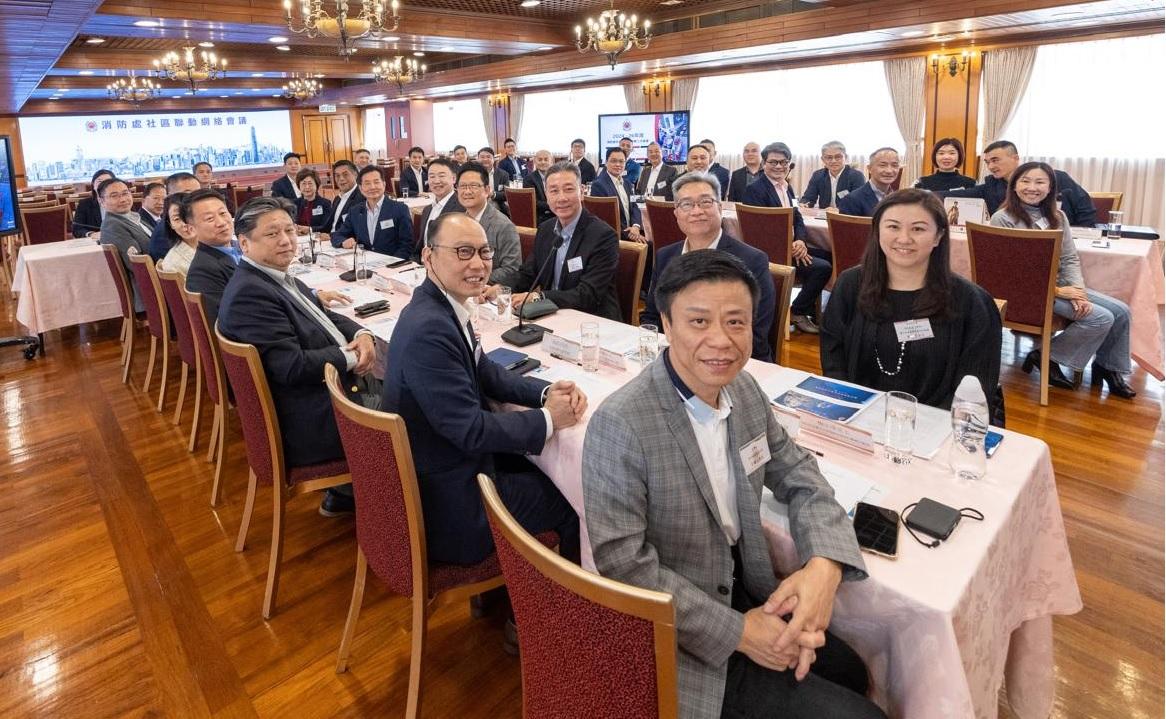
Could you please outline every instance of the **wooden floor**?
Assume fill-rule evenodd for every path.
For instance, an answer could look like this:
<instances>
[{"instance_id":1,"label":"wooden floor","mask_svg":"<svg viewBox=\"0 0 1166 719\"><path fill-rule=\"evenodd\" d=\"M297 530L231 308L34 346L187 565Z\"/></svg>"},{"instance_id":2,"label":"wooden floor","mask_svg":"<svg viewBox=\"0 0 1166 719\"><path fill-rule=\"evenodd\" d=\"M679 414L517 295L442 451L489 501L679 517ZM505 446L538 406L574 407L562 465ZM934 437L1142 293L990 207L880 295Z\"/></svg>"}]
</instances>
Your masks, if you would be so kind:
<instances>
[{"instance_id":1,"label":"wooden floor","mask_svg":"<svg viewBox=\"0 0 1166 719\"><path fill-rule=\"evenodd\" d=\"M260 619L269 541L270 494L261 492L247 552L232 551L245 491L246 469L237 425L233 429L225 476L225 500L213 511L208 504L213 466L204 462L210 413L206 411L198 452L187 454L184 431L170 425L173 391L164 416L154 411L157 395L143 395L144 356L136 363L133 390L119 382L117 326L112 322L49 333L47 357L26 363L16 349L0 350L0 708L0 717L383 717L403 714L408 654L409 607L405 600L388 596L372 582L346 676L332 672L351 587L355 550L352 521L322 519L311 496L290 504L281 594L274 618ZM1051 406L1039 408L1036 383L1017 369L1028 345L1005 337L1003 378L1010 428L1044 438L1052 447L1059 492L1085 610L1055 621L1057 717L1163 717L1163 451L1162 384L1137 371L1132 380L1141 395L1133 402L1053 389ZM500 617L472 620L464 604L440 609L432 619L423 689L427 717L520 717L521 697L519 663L501 650ZM790 365L817 370L817 343L797 335L791 349ZM0 336L12 332L12 302L0 300Z\"/></svg>"}]
</instances>

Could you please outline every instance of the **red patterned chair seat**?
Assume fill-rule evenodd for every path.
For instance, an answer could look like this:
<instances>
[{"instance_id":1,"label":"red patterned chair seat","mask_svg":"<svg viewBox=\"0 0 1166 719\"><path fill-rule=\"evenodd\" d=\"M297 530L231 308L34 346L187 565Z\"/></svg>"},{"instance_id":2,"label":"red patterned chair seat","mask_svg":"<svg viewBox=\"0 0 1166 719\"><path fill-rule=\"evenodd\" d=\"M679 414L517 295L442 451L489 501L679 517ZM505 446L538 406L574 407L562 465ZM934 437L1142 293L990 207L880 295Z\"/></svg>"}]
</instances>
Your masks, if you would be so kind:
<instances>
[{"instance_id":1,"label":"red patterned chair seat","mask_svg":"<svg viewBox=\"0 0 1166 719\"><path fill-rule=\"evenodd\" d=\"M450 588L475 583L500 575L502 572L496 551L477 565L461 565L436 562L431 562L429 568L429 595L433 597ZM536 539L545 546L552 549L559 544L559 535L552 530L535 535Z\"/></svg>"}]
</instances>

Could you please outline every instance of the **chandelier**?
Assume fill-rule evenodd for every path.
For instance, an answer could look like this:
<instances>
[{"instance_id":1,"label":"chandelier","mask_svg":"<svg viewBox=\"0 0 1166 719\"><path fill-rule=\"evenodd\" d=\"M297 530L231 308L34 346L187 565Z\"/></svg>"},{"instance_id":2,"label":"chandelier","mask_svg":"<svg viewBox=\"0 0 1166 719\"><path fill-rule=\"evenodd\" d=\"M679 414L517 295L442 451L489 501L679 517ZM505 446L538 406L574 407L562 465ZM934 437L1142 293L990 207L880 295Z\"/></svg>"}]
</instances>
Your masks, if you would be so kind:
<instances>
[{"instance_id":1,"label":"chandelier","mask_svg":"<svg viewBox=\"0 0 1166 719\"><path fill-rule=\"evenodd\" d=\"M196 62L194 46L186 46L182 55L172 51L161 58L153 61L156 75L160 78L187 83L193 93L198 91L197 84L225 76L227 61L219 58L212 52L200 51L201 64Z\"/></svg>"},{"instance_id":2,"label":"chandelier","mask_svg":"<svg viewBox=\"0 0 1166 719\"><path fill-rule=\"evenodd\" d=\"M411 58L407 59L397 55L393 60L382 60L372 64L372 73L376 82L388 84L396 84L402 92L404 85L422 79L426 71L426 65L419 64L417 60Z\"/></svg>"},{"instance_id":3,"label":"chandelier","mask_svg":"<svg viewBox=\"0 0 1166 719\"><path fill-rule=\"evenodd\" d=\"M129 102L136 105L142 102L154 99L160 96L160 87L156 85L150 79L144 79L139 82L138 78L131 75L128 79L124 78L119 79L107 86L107 91L110 97L115 100Z\"/></svg>"},{"instance_id":4,"label":"chandelier","mask_svg":"<svg viewBox=\"0 0 1166 719\"><path fill-rule=\"evenodd\" d=\"M298 102L302 102L311 99L320 93L322 89L320 83L313 79L300 78L294 77L282 87L282 95L286 98L292 99Z\"/></svg>"},{"instance_id":5,"label":"chandelier","mask_svg":"<svg viewBox=\"0 0 1166 719\"><path fill-rule=\"evenodd\" d=\"M497 107L501 108L509 104L510 100L510 94L508 91L500 89L497 93L490 94L488 97L488 105L492 108Z\"/></svg>"},{"instance_id":6,"label":"chandelier","mask_svg":"<svg viewBox=\"0 0 1166 719\"><path fill-rule=\"evenodd\" d=\"M949 75L953 78L962 73L967 69L969 62L975 55L975 51L962 50L958 55L954 53L934 54L930 56L929 60L932 71L938 78L942 70L946 70Z\"/></svg>"},{"instance_id":7,"label":"chandelier","mask_svg":"<svg viewBox=\"0 0 1166 719\"><path fill-rule=\"evenodd\" d=\"M614 0L612 0L609 9L603 10L597 20L587 19L586 35L580 26L575 27L578 50L582 53L594 50L605 57L613 70L620 55L634 46L638 49L646 49L651 39L650 20L644 20L642 28L638 24L636 15L628 16L614 9Z\"/></svg>"},{"instance_id":8,"label":"chandelier","mask_svg":"<svg viewBox=\"0 0 1166 719\"><path fill-rule=\"evenodd\" d=\"M400 21L398 0L391 0L390 6L392 25L386 25L385 6L381 0L359 0L360 10L353 15L349 15L349 0L336 0L336 16L331 16L323 8L323 0L301 0L299 21L292 17L292 0L284 0L285 18L291 31L313 38L320 36L339 40L339 55L347 58L358 50L352 43L358 39L396 30Z\"/></svg>"}]
</instances>

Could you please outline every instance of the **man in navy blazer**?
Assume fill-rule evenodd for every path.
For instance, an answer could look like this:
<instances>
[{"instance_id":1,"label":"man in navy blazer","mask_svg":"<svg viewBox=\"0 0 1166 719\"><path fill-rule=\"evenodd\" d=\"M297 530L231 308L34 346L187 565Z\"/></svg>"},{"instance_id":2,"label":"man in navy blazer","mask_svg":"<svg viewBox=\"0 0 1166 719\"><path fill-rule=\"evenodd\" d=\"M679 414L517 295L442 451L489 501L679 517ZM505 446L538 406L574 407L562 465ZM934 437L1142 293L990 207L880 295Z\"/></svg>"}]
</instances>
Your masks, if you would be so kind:
<instances>
[{"instance_id":1,"label":"man in navy blazer","mask_svg":"<svg viewBox=\"0 0 1166 719\"><path fill-rule=\"evenodd\" d=\"M715 249L735 256L743 261L759 286L760 298L754 312L752 357L762 361L773 361L772 344L769 338L775 311L775 286L769 270L769 260L765 253L723 233L721 222L721 210L719 181L710 173L688 173L675 182L676 214L678 226L686 237L685 241L668 245L657 252L645 309L640 313L639 322L661 327L661 317L656 303L655 292L659 278L672 260L687 252L704 249Z\"/></svg>"},{"instance_id":2,"label":"man in navy blazer","mask_svg":"<svg viewBox=\"0 0 1166 719\"><path fill-rule=\"evenodd\" d=\"M410 210L405 204L386 197L382 171L374 165L369 165L358 173L359 192L365 197L365 202L353 208L331 237L333 247L353 248L359 243L362 247L375 252L400 258L409 258L412 246L413 234Z\"/></svg>"},{"instance_id":3,"label":"man in navy blazer","mask_svg":"<svg viewBox=\"0 0 1166 719\"><path fill-rule=\"evenodd\" d=\"M619 142L619 147L623 150L625 157L624 177L631 185L634 188L638 182L643 166L631 158L634 147L633 141L628 137L622 137Z\"/></svg>"},{"instance_id":4,"label":"man in navy blazer","mask_svg":"<svg viewBox=\"0 0 1166 719\"><path fill-rule=\"evenodd\" d=\"M789 173L793 168L792 153L788 146L780 142L773 142L762 149L762 164L764 175L746 188L743 200L744 204L765 207L782 207L793 208L794 241L791 248L791 257L801 289L790 308L791 322L800 330L809 334L817 334L819 330L814 319L817 302L831 275L831 254L825 250L807 245L805 224L797 207L795 194L787 182Z\"/></svg>"},{"instance_id":5,"label":"man in navy blazer","mask_svg":"<svg viewBox=\"0 0 1166 719\"><path fill-rule=\"evenodd\" d=\"M188 291L201 293L208 321L213 325L217 317L221 298L241 258L240 250L232 243L234 220L226 208L226 203L217 191L210 189L199 189L186 195L180 207L180 216L182 221L194 228L198 243L194 257L188 270L186 283Z\"/></svg>"},{"instance_id":6,"label":"man in navy blazer","mask_svg":"<svg viewBox=\"0 0 1166 719\"><path fill-rule=\"evenodd\" d=\"M340 194L333 198L332 205L325 226L325 231L330 234L338 229L346 217L355 207L364 204L365 199L357 186L357 175L358 171L353 161L345 159L335 162L332 166L332 177L335 188Z\"/></svg>"},{"instance_id":7,"label":"man in navy blazer","mask_svg":"<svg viewBox=\"0 0 1166 719\"><path fill-rule=\"evenodd\" d=\"M608 150L605 164L590 187L590 195L596 197L616 197L618 201L622 239L643 243L647 241L643 231L641 212L637 204L630 199L634 193L634 188L631 182L623 176L626 159L626 152L621 147L613 147Z\"/></svg>"},{"instance_id":8,"label":"man in navy blazer","mask_svg":"<svg viewBox=\"0 0 1166 719\"><path fill-rule=\"evenodd\" d=\"M504 150L504 157L499 163L500 167L508 172L513 179L520 180L524 180L529 173L525 162L517 156L516 143L513 138L506 138L503 148Z\"/></svg>"},{"instance_id":9,"label":"man in navy blazer","mask_svg":"<svg viewBox=\"0 0 1166 719\"><path fill-rule=\"evenodd\" d=\"M839 212L849 215L872 217L876 207L886 195L893 191L893 184L900 174L900 161L898 152L894 148L884 147L876 150L871 155L868 167L869 181L838 201L837 208Z\"/></svg>"},{"instance_id":10,"label":"man in navy blazer","mask_svg":"<svg viewBox=\"0 0 1166 719\"><path fill-rule=\"evenodd\" d=\"M300 156L296 153L290 152L284 155L283 160L285 175L274 181L271 187L271 196L282 197L294 203L299 198L301 194L295 181L296 176L302 167Z\"/></svg>"},{"instance_id":11,"label":"man in navy blazer","mask_svg":"<svg viewBox=\"0 0 1166 719\"><path fill-rule=\"evenodd\" d=\"M554 529L559 533L561 555L577 561L579 554L579 518L553 484L521 455L540 453L554 431L576 424L586 410L586 397L572 382L559 381L553 384L509 372L486 356L471 324L467 301L477 301L491 272L492 252L482 228L466 214L440 215L421 254L427 277L399 316L388 351L382 410L399 414L405 420L418 476L430 560L468 565L484 560L494 548L475 477L479 472L493 476L503 500L522 526L533 533ZM532 408L521 411L492 411L490 400Z\"/></svg>"},{"instance_id":12,"label":"man in navy blazer","mask_svg":"<svg viewBox=\"0 0 1166 719\"><path fill-rule=\"evenodd\" d=\"M408 158L408 165L403 169L400 179L400 189L404 197L418 197L421 193L429 190L427 169L424 164L425 154L423 148L416 146L409 149Z\"/></svg>"},{"instance_id":13,"label":"man in navy blazer","mask_svg":"<svg viewBox=\"0 0 1166 719\"><path fill-rule=\"evenodd\" d=\"M715 143L710 139L705 138L699 143L707 148L709 153L710 163L707 171L712 174L717 178L724 193L727 193L731 179L731 173L717 161L717 153Z\"/></svg>"},{"instance_id":14,"label":"man in navy blazer","mask_svg":"<svg viewBox=\"0 0 1166 719\"><path fill-rule=\"evenodd\" d=\"M848 165L845 147L841 142L831 141L822 146L821 155L823 166L812 174L799 203L806 207L837 207L837 202L863 185L866 181L861 172Z\"/></svg>"},{"instance_id":15,"label":"man in navy blazer","mask_svg":"<svg viewBox=\"0 0 1166 719\"><path fill-rule=\"evenodd\" d=\"M547 202L546 187L546 181L547 173L554 162L551 153L546 150L539 150L535 154L533 159L535 170L527 175L523 182L524 188L534 189L536 202L537 220L539 224L554 217Z\"/></svg>"}]
</instances>

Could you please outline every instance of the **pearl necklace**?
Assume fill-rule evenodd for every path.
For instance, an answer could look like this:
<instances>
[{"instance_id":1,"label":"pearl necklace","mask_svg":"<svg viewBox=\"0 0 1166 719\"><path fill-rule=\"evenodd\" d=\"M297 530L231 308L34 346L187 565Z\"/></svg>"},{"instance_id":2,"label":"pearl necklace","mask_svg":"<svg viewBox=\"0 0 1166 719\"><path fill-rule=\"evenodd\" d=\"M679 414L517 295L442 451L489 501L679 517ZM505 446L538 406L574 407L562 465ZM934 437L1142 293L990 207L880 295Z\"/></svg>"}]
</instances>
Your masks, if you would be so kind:
<instances>
[{"instance_id":1,"label":"pearl necklace","mask_svg":"<svg viewBox=\"0 0 1166 719\"><path fill-rule=\"evenodd\" d=\"M875 352L876 362L879 369L885 375L893 377L898 375L902 368L905 351L906 342L900 342L899 347L899 353L896 367L894 372L887 371L883 366L876 347Z\"/></svg>"}]
</instances>

